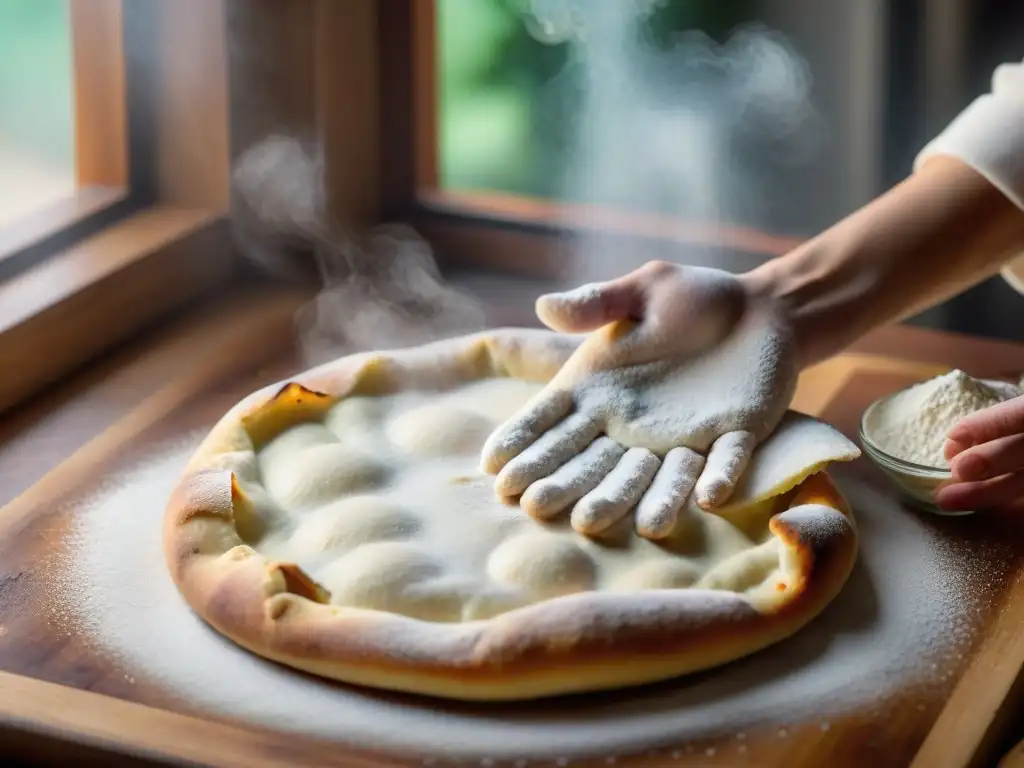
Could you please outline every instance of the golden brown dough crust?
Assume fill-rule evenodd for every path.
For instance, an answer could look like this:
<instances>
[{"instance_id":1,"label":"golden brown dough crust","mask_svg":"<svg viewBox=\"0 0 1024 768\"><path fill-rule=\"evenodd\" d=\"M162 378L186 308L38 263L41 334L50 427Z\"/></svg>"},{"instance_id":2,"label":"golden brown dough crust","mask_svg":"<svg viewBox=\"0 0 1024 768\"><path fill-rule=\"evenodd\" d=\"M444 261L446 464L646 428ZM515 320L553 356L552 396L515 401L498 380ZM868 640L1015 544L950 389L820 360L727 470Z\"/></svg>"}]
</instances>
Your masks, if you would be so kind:
<instances>
[{"instance_id":1,"label":"golden brown dough crust","mask_svg":"<svg viewBox=\"0 0 1024 768\"><path fill-rule=\"evenodd\" d=\"M300 421L320 418L337 400L352 394L383 394L409 387L441 387L490 376L510 376L543 383L552 377L580 340L539 331L513 329L483 333L408 350L350 356L306 372L288 383L265 388L242 401L220 420L193 456L167 507L164 536L166 558L172 577L190 606L218 631L254 653L304 671L355 684L469 700L511 700L640 684L704 669L744 656L787 637L816 616L838 593L851 571L857 552L857 530L845 500L823 471L775 500L769 530L781 543L787 578L769 599L752 600L735 592L689 589L651 590L639 593L581 592L518 608L490 619L460 623L432 623L392 613L330 605L328 593L293 563L273 562L244 543L238 531L253 523L244 493L218 459L226 453L254 452L278 433Z\"/></svg>"}]
</instances>

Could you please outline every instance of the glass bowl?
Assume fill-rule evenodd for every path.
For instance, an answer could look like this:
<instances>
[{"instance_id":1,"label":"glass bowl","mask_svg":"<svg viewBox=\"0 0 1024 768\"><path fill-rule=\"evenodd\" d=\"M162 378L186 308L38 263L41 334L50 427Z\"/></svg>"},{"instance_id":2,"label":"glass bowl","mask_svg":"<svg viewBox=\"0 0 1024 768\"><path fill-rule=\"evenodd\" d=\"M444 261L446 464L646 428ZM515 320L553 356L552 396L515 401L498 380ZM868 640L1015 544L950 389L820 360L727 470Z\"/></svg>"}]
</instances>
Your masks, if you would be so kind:
<instances>
[{"instance_id":1,"label":"glass bowl","mask_svg":"<svg viewBox=\"0 0 1024 768\"><path fill-rule=\"evenodd\" d=\"M934 514L945 516L963 516L973 514L973 511L947 511L939 508L933 501L933 494L938 487L952 479L951 470L925 466L904 460L887 453L871 440L869 425L872 413L897 393L873 402L862 414L859 432L859 439L866 455L886 476L900 492L904 500L913 507Z\"/></svg>"}]
</instances>

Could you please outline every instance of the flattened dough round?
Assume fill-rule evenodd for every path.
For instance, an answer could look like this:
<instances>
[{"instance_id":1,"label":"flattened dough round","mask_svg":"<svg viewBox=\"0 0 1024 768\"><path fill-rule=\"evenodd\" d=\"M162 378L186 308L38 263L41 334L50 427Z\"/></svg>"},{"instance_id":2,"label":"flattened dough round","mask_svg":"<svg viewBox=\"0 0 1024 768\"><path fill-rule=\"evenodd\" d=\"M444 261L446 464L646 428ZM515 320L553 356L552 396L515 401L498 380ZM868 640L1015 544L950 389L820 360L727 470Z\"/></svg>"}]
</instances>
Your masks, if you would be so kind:
<instances>
[{"instance_id":1,"label":"flattened dough round","mask_svg":"<svg viewBox=\"0 0 1024 768\"><path fill-rule=\"evenodd\" d=\"M165 552L170 573L188 603L209 624L244 648L300 670L351 683L460 699L509 700L619 687L665 679L731 661L787 637L812 619L840 590L856 558L857 530L846 503L823 470L829 462L855 459L858 450L835 430L808 417L790 413L778 431L753 453L746 481L720 516L686 505L672 534L656 543L634 534L630 517L590 539L571 529L567 513L540 523L494 492L494 479L478 468L480 448L490 432L548 382L580 342L577 337L509 328L386 353L349 356L249 396L221 419L194 455L168 506L165 519Z\"/></svg>"},{"instance_id":2,"label":"flattened dough round","mask_svg":"<svg viewBox=\"0 0 1024 768\"><path fill-rule=\"evenodd\" d=\"M273 460L260 460L260 467L265 486L271 497L284 507L304 509L329 503L343 494L371 489L384 481L388 474L388 468L382 461L365 451L335 442L326 442L307 446L290 453L280 445L271 445L267 453L273 453Z\"/></svg>"},{"instance_id":3,"label":"flattened dough round","mask_svg":"<svg viewBox=\"0 0 1024 768\"><path fill-rule=\"evenodd\" d=\"M394 444L409 454L428 458L449 455L471 454L475 452L495 427L495 422L476 412L447 404L426 404L400 414L388 424L387 435Z\"/></svg>"},{"instance_id":4,"label":"flattened dough round","mask_svg":"<svg viewBox=\"0 0 1024 768\"><path fill-rule=\"evenodd\" d=\"M497 583L520 588L533 598L546 599L593 589L596 584L596 567L590 557L568 537L558 537L542 532L531 532L506 539L488 557L487 572Z\"/></svg>"},{"instance_id":5,"label":"flattened dough round","mask_svg":"<svg viewBox=\"0 0 1024 768\"><path fill-rule=\"evenodd\" d=\"M642 563L624 572L613 584L614 588L626 591L656 589L679 589L691 587L700 579L702 572L699 566L683 558L663 562L654 561Z\"/></svg>"},{"instance_id":6,"label":"flattened dough round","mask_svg":"<svg viewBox=\"0 0 1024 768\"><path fill-rule=\"evenodd\" d=\"M422 526L421 520L394 503L375 496L354 496L341 500L319 510L302 521L291 536L291 545L296 553L307 553L311 556L326 552L341 553L372 542L393 539L404 539L415 535Z\"/></svg>"},{"instance_id":7,"label":"flattened dough round","mask_svg":"<svg viewBox=\"0 0 1024 768\"><path fill-rule=\"evenodd\" d=\"M332 563L318 574L318 580L341 604L359 608L369 608L407 614L416 601L414 588L440 576L444 571L444 566L435 558L421 548L407 542L371 542L354 550L344 557Z\"/></svg>"}]
</instances>

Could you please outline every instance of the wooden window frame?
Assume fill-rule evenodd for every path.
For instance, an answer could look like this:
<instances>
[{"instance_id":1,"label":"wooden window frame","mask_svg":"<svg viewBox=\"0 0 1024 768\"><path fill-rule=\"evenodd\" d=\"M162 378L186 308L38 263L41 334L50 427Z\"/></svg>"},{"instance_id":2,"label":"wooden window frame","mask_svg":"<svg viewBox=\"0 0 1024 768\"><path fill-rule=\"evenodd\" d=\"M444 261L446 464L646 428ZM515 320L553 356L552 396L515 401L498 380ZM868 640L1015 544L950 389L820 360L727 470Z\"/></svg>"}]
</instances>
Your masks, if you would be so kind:
<instances>
[{"instance_id":1,"label":"wooden window frame","mask_svg":"<svg viewBox=\"0 0 1024 768\"><path fill-rule=\"evenodd\" d=\"M233 267L226 220L229 202L226 66L221 1L181 0L172 4L151 0L69 0L74 52L76 174L79 190L69 199L57 201L0 233L0 359L5 374L0 384L0 411L12 406L141 329L225 280Z\"/></svg>"},{"instance_id":2,"label":"wooden window frame","mask_svg":"<svg viewBox=\"0 0 1024 768\"><path fill-rule=\"evenodd\" d=\"M531 279L558 280L571 272L571 260L566 258L568 241L600 234L603 246L617 249L616 270L625 271L651 258L662 258L743 271L802 242L797 238L775 236L744 228L687 222L669 216L588 204L571 204L496 192L459 192L440 188L438 169L438 109L436 0L382 0L385 11L380 30L382 51L387 51L381 122L388 152L382 168L383 210L387 217L409 221L432 243L441 266L453 270L484 270Z\"/></svg>"},{"instance_id":3,"label":"wooden window frame","mask_svg":"<svg viewBox=\"0 0 1024 768\"><path fill-rule=\"evenodd\" d=\"M54 200L0 230L0 279L20 272L67 245L88 235L124 214L128 195L128 164L125 48L122 33L122 4L120 0L97 0L93 3L69 0L68 5L73 67L72 94L73 105L76 189L68 197Z\"/></svg>"},{"instance_id":4,"label":"wooden window frame","mask_svg":"<svg viewBox=\"0 0 1024 768\"><path fill-rule=\"evenodd\" d=\"M1 412L150 324L244 273L231 234L231 163L242 151L269 134L282 133L313 141L322 153L325 209L332 224L351 230L393 219L409 222L432 244L442 269L495 271L532 278L557 278L566 272L565 241L599 227L606 243L621 244L621 251L742 269L790 248L796 241L739 229L690 226L662 216L568 205L501 194L462 194L438 189L435 0L70 0L75 23L78 170L82 190L0 237L0 326L0 358L13 373L0 386ZM615 267L626 269L633 263L625 256Z\"/></svg>"}]
</instances>

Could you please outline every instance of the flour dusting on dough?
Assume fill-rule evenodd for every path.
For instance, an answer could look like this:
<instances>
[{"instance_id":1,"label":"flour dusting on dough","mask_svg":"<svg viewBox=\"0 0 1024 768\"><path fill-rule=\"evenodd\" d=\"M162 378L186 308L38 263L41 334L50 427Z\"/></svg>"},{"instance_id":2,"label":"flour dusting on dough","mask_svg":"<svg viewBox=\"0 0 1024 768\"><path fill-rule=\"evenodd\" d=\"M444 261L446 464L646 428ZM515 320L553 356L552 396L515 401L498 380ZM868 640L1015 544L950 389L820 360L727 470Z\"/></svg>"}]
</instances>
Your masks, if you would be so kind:
<instances>
[{"instance_id":1,"label":"flour dusting on dough","mask_svg":"<svg viewBox=\"0 0 1024 768\"><path fill-rule=\"evenodd\" d=\"M670 534L675 527L679 513L689 497L706 460L701 455L685 447L674 448L667 454L653 482L636 509L636 528L649 538L661 538Z\"/></svg>"},{"instance_id":2,"label":"flour dusting on dough","mask_svg":"<svg viewBox=\"0 0 1024 768\"><path fill-rule=\"evenodd\" d=\"M616 466L599 484L596 488L579 501L572 512L571 519L573 528L581 533L594 534L602 532L628 513L639 501L653 479L661 463L653 453L643 448L630 448Z\"/></svg>"},{"instance_id":3,"label":"flour dusting on dough","mask_svg":"<svg viewBox=\"0 0 1024 768\"><path fill-rule=\"evenodd\" d=\"M788 641L704 676L629 691L522 705L467 706L350 688L300 675L241 650L209 629L185 604L165 570L161 545L162 508L199 435L124 473L72 508L72 531L61 559L42 567L37 578L47 586L52 624L72 632L108 665L177 699L184 710L234 718L257 725L440 760L492 758L497 761L548 759L552 753L571 757L619 755L765 727L784 727L805 717L834 719L898 693L911 705L928 689L930 700L949 690L957 675L940 684L931 665L954 672L963 664L984 604L977 601L986 584L1006 579L1012 552L977 552L940 541L925 522L908 514L889 497L851 480L841 484L858 517L863 553L851 580L825 613Z\"/></svg>"},{"instance_id":4,"label":"flour dusting on dough","mask_svg":"<svg viewBox=\"0 0 1024 768\"><path fill-rule=\"evenodd\" d=\"M533 483L522 496L520 503L524 510L538 519L549 519L566 509L596 487L618 463L626 451L625 447L602 435L578 455L572 458L551 475Z\"/></svg>"}]
</instances>

